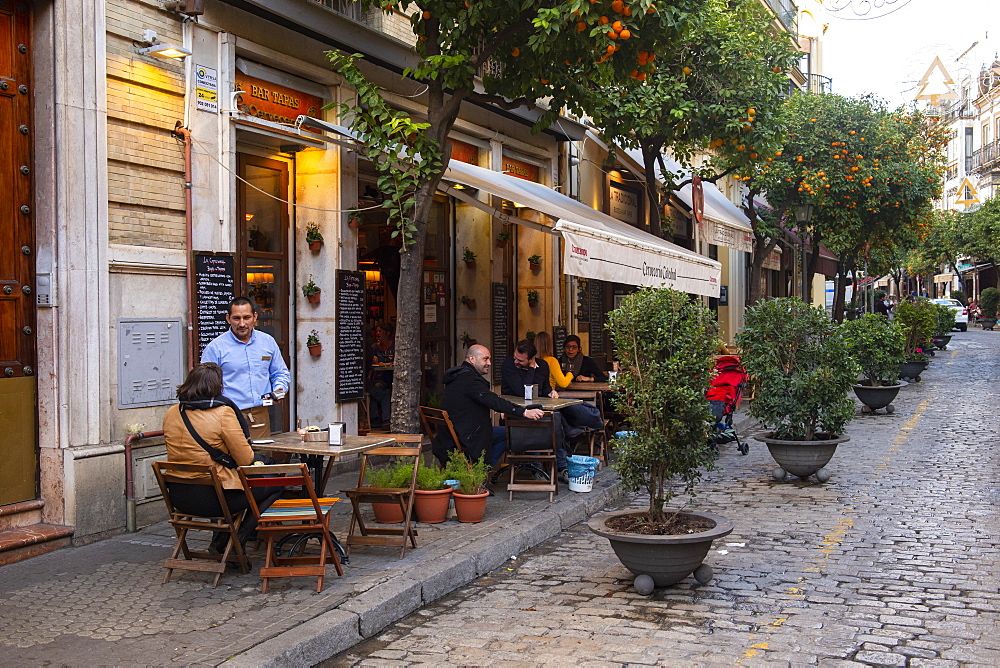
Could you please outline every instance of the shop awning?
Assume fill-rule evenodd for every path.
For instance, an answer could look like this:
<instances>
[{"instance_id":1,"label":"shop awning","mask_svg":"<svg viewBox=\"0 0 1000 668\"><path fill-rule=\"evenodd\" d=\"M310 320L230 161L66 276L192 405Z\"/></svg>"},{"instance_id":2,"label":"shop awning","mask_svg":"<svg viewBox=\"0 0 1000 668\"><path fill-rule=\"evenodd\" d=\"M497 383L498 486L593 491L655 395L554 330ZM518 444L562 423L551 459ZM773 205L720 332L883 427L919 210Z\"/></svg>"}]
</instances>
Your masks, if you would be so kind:
<instances>
[{"instance_id":1,"label":"shop awning","mask_svg":"<svg viewBox=\"0 0 1000 668\"><path fill-rule=\"evenodd\" d=\"M485 191L543 213L556 220L551 229L562 234L564 240L563 269L565 273L582 277L641 286L666 286L694 294L719 297L720 263L654 236L611 217L545 186L473 165L452 160L444 175L445 180ZM508 216L509 221L517 223L530 222ZM474 199L466 196L460 198L466 201Z\"/></svg>"}]
</instances>

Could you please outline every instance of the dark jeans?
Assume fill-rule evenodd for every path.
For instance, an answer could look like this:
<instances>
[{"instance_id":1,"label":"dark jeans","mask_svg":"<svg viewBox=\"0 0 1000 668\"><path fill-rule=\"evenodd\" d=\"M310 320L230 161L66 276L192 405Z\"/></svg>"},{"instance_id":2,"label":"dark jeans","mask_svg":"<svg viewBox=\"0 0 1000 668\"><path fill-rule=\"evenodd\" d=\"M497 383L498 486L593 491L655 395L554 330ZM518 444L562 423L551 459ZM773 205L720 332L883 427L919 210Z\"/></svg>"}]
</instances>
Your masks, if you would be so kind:
<instances>
[{"instance_id":1,"label":"dark jeans","mask_svg":"<svg viewBox=\"0 0 1000 668\"><path fill-rule=\"evenodd\" d=\"M178 511L203 516L221 516L223 512L214 488L209 485L201 485L169 482L168 487L171 502ZM285 487L258 487L251 490L260 511L264 511L280 497ZM223 493L231 514L235 516L249 507L249 500L243 490L224 489ZM256 528L256 517L250 514L241 525L240 534L245 537Z\"/></svg>"}]
</instances>

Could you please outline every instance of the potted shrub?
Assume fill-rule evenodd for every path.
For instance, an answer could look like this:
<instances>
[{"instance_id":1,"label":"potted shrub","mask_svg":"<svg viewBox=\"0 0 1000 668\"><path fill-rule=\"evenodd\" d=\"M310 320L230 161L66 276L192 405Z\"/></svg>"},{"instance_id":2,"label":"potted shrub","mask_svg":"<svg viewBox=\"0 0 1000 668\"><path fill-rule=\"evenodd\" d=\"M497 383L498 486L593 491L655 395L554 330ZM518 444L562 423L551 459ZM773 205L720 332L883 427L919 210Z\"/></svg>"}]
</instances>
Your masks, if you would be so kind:
<instances>
[{"instance_id":1,"label":"potted shrub","mask_svg":"<svg viewBox=\"0 0 1000 668\"><path fill-rule=\"evenodd\" d=\"M369 485L380 488L407 488L412 475L412 463L404 460L397 460L379 468L366 470L366 480ZM397 503L372 503L373 510L376 522L383 523L401 523L404 519L402 510Z\"/></svg>"},{"instance_id":2,"label":"potted shrub","mask_svg":"<svg viewBox=\"0 0 1000 668\"><path fill-rule=\"evenodd\" d=\"M755 380L755 395L748 411L769 431L754 438L766 444L772 456L779 465L773 472L775 479L782 480L789 473L804 478L814 473L821 482L830 479L825 467L840 443L850 440L841 434L855 413L854 401L847 393L857 378L860 369L849 353L844 335L823 311L795 298L780 298L764 301L746 311L744 330L736 337L745 369Z\"/></svg>"},{"instance_id":3,"label":"potted shrub","mask_svg":"<svg viewBox=\"0 0 1000 668\"><path fill-rule=\"evenodd\" d=\"M363 206L362 202L358 201L356 205L348 208L348 226L355 229L360 228L365 219L365 216L362 210Z\"/></svg>"},{"instance_id":4,"label":"potted shrub","mask_svg":"<svg viewBox=\"0 0 1000 668\"><path fill-rule=\"evenodd\" d=\"M509 227L504 227L498 234L496 241L496 246L499 248L505 248L508 244L511 239L512 234Z\"/></svg>"},{"instance_id":5,"label":"potted shrub","mask_svg":"<svg viewBox=\"0 0 1000 668\"><path fill-rule=\"evenodd\" d=\"M952 290L949 296L954 299L958 300L963 306L968 306L968 299L964 292L960 290Z\"/></svg>"},{"instance_id":6,"label":"potted shrub","mask_svg":"<svg viewBox=\"0 0 1000 668\"><path fill-rule=\"evenodd\" d=\"M538 305L539 301L539 294L537 290L529 290L527 293L527 302L530 307L534 307Z\"/></svg>"},{"instance_id":7,"label":"potted shrub","mask_svg":"<svg viewBox=\"0 0 1000 668\"><path fill-rule=\"evenodd\" d=\"M889 413L895 412L892 403L903 384L897 382L899 366L905 359L905 337L901 327L883 316L869 313L855 320L846 322L841 327L846 339L849 353L860 366L865 380L853 385L854 392L868 410L874 411L883 408Z\"/></svg>"},{"instance_id":8,"label":"potted shrub","mask_svg":"<svg viewBox=\"0 0 1000 668\"><path fill-rule=\"evenodd\" d=\"M534 272L539 271L541 267L541 263L542 259L540 255L536 254L529 256L528 261L530 270Z\"/></svg>"},{"instance_id":9,"label":"potted shrub","mask_svg":"<svg viewBox=\"0 0 1000 668\"><path fill-rule=\"evenodd\" d=\"M311 222L306 225L306 241L310 251L319 251L323 245L324 237L320 231L319 226L315 223Z\"/></svg>"},{"instance_id":10,"label":"potted shrub","mask_svg":"<svg viewBox=\"0 0 1000 668\"><path fill-rule=\"evenodd\" d=\"M318 336L318 331L314 329L310 331L307 337L306 343L310 356L320 356L322 352L322 344Z\"/></svg>"},{"instance_id":11,"label":"potted shrub","mask_svg":"<svg viewBox=\"0 0 1000 668\"><path fill-rule=\"evenodd\" d=\"M472 250L467 247L464 247L463 252L463 260L469 269L475 268L476 264L476 254Z\"/></svg>"},{"instance_id":12,"label":"potted shrub","mask_svg":"<svg viewBox=\"0 0 1000 668\"><path fill-rule=\"evenodd\" d=\"M935 310L936 319L935 324L935 330L931 340L934 345L939 349L944 350L950 342L952 329L956 326L956 312L951 306L931 303Z\"/></svg>"},{"instance_id":13,"label":"potted shrub","mask_svg":"<svg viewBox=\"0 0 1000 668\"><path fill-rule=\"evenodd\" d=\"M622 564L637 576L649 576L657 587L675 584L693 572L701 583L712 578L711 567L701 565L714 540L729 534L734 529L731 520L701 511L665 508L673 497L681 493L691 495L703 471L713 468L714 454L708 442L709 404L705 399L714 366L714 354L720 342L712 313L685 293L665 288L644 288L624 298L619 308L609 313L606 327L610 331L620 369L616 382L615 408L625 415L635 430L614 441L618 455L612 464L627 491L645 491L650 503L645 511L625 510L595 515L588 523L589 529L609 540Z\"/></svg>"},{"instance_id":14,"label":"potted shrub","mask_svg":"<svg viewBox=\"0 0 1000 668\"><path fill-rule=\"evenodd\" d=\"M905 350L906 360L900 366L899 375L902 379L920 381L920 375L928 364L927 348L932 345L930 341L936 325L936 314L932 304L924 299L902 301L896 308L895 320L903 329L905 337Z\"/></svg>"},{"instance_id":15,"label":"potted shrub","mask_svg":"<svg viewBox=\"0 0 1000 668\"><path fill-rule=\"evenodd\" d=\"M321 297L321 289L314 283L312 275L311 273L309 276L309 281L303 285L301 289L303 294L307 299L309 303L317 304L320 303Z\"/></svg>"},{"instance_id":16,"label":"potted shrub","mask_svg":"<svg viewBox=\"0 0 1000 668\"><path fill-rule=\"evenodd\" d=\"M465 305L469 310L475 310L476 306L476 300L464 294L460 299L461 303Z\"/></svg>"},{"instance_id":17,"label":"potted shrub","mask_svg":"<svg viewBox=\"0 0 1000 668\"><path fill-rule=\"evenodd\" d=\"M452 493L458 522L473 523L482 521L489 492L485 487L489 468L485 461L485 453L481 454L478 462L470 463L462 452L455 450L450 453L444 473L444 478L459 481L459 488Z\"/></svg>"},{"instance_id":18,"label":"potted shrub","mask_svg":"<svg viewBox=\"0 0 1000 668\"><path fill-rule=\"evenodd\" d=\"M477 340L471 337L467 331L463 331L462 335L460 337L464 347L468 348L477 343Z\"/></svg>"},{"instance_id":19,"label":"potted shrub","mask_svg":"<svg viewBox=\"0 0 1000 668\"><path fill-rule=\"evenodd\" d=\"M440 523L445 521L452 493L452 487L444 482L446 477L440 469L426 467L422 463L418 463L414 508L418 521L424 523Z\"/></svg>"},{"instance_id":20,"label":"potted shrub","mask_svg":"<svg viewBox=\"0 0 1000 668\"><path fill-rule=\"evenodd\" d=\"M979 305L981 316L979 322L981 323L984 330L992 331L997 322L997 311L1000 304L1000 292L995 288L990 287L983 290L980 295Z\"/></svg>"}]
</instances>

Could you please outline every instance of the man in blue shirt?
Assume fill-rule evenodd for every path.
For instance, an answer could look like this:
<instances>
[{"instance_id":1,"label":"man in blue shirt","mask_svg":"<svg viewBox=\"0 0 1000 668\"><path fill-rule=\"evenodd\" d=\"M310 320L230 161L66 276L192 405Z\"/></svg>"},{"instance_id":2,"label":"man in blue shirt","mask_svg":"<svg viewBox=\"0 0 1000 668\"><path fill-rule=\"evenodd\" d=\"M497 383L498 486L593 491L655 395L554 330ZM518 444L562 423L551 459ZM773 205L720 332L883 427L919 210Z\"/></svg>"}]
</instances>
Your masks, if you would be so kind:
<instances>
[{"instance_id":1,"label":"man in blue shirt","mask_svg":"<svg viewBox=\"0 0 1000 668\"><path fill-rule=\"evenodd\" d=\"M201 359L201 363L212 362L221 367L223 374L223 394L234 402L249 421L251 439L261 439L270 437L269 415L265 403L265 395L269 395L267 401L284 398L290 383L290 376L275 339L269 335L255 329L258 317L253 301L246 297L237 297L230 302L226 319L230 326L230 330L218 336L206 346Z\"/></svg>"}]
</instances>

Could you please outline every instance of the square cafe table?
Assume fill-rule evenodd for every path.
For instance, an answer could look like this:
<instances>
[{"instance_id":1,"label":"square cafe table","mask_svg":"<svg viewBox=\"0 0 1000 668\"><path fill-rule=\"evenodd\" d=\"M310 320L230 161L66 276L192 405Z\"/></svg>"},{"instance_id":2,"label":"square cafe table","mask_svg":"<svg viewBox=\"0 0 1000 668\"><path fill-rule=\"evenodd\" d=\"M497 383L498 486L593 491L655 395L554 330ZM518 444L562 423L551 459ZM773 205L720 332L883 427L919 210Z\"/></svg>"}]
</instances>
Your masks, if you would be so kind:
<instances>
[{"instance_id":1,"label":"square cafe table","mask_svg":"<svg viewBox=\"0 0 1000 668\"><path fill-rule=\"evenodd\" d=\"M251 443L251 447L256 451L284 452L298 454L303 462L307 464L312 470L318 496L323 496L335 460L341 455L358 454L382 446L394 444L395 440L390 436L367 436L345 435L341 446L332 446L323 441L303 441L301 436L296 432L286 432L272 435L273 443ZM324 458L326 458L326 464L324 468Z\"/></svg>"},{"instance_id":2,"label":"square cafe table","mask_svg":"<svg viewBox=\"0 0 1000 668\"><path fill-rule=\"evenodd\" d=\"M503 398L515 404L522 406L534 405L539 406L542 410L551 412L566 407L583 403L582 400L574 398L564 398L554 399L547 397L543 397L527 400L522 396L506 395L502 395Z\"/></svg>"},{"instance_id":3,"label":"square cafe table","mask_svg":"<svg viewBox=\"0 0 1000 668\"><path fill-rule=\"evenodd\" d=\"M582 391L605 392L612 391L612 385L606 381L574 381L569 383L566 389L572 391Z\"/></svg>"}]
</instances>

